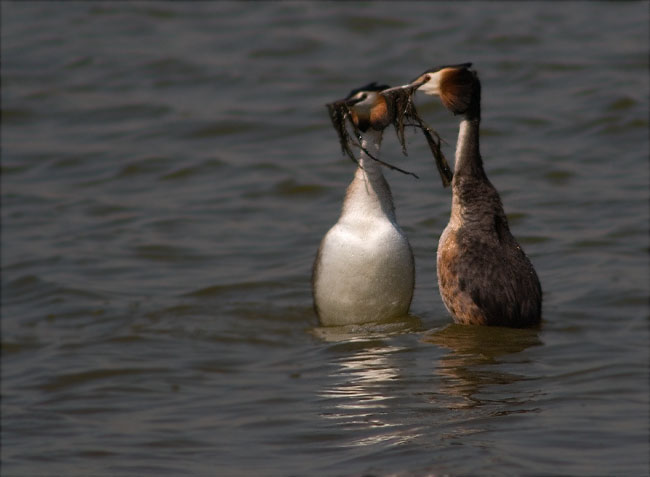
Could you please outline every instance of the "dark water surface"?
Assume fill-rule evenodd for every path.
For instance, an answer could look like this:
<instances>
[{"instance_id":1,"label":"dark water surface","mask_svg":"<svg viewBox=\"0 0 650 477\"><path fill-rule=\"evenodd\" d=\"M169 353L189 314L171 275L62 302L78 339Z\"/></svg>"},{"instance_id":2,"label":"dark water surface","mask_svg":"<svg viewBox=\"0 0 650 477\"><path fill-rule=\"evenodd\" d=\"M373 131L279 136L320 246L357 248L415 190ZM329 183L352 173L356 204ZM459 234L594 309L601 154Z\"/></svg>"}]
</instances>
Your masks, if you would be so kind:
<instances>
[{"instance_id":1,"label":"dark water surface","mask_svg":"<svg viewBox=\"0 0 650 477\"><path fill-rule=\"evenodd\" d=\"M385 475L648 475L648 201L648 3L308 3L2 2L2 475ZM336 220L354 165L343 157L323 105L370 80L402 84L430 65L473 61L483 82L482 150L488 175L500 191L513 229L536 267L545 290L544 323L538 331L453 326L436 290L435 261L436 243L449 215L450 191L442 188L424 139L411 133L408 158L402 157L392 130L386 137L382 157L419 174L420 180L387 170L400 220L414 247L418 281L409 321L381 327L320 330L311 307L310 269L320 238ZM417 96L420 111L449 143L444 152L452 159L458 122L431 97Z\"/></svg>"}]
</instances>

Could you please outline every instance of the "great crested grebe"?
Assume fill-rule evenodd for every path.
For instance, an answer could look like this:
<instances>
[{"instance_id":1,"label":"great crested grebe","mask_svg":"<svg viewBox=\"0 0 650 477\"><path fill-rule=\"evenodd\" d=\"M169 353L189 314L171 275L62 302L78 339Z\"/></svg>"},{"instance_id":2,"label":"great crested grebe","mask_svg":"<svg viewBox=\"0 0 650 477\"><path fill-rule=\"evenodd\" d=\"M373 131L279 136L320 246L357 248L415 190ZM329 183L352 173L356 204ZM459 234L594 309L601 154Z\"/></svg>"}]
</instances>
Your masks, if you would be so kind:
<instances>
[{"instance_id":1,"label":"great crested grebe","mask_svg":"<svg viewBox=\"0 0 650 477\"><path fill-rule=\"evenodd\" d=\"M533 266L509 230L507 219L498 193L485 174L479 148L479 135L481 86L476 72L469 69L470 63L434 68L421 74L412 84L420 84L419 90L429 95L439 95L444 106L456 115L462 115L458 137L452 186L452 203L450 219L439 240L437 256L437 272L440 292L444 303L456 322L463 324L493 325L523 327L537 324L541 321L542 292L539 280Z\"/></svg>"},{"instance_id":2,"label":"great crested grebe","mask_svg":"<svg viewBox=\"0 0 650 477\"><path fill-rule=\"evenodd\" d=\"M383 175L381 166L375 159L379 154L383 131L391 122L385 98L379 92L389 87L373 83L351 92L345 101L351 113L351 118L361 135L361 150L357 169L345 196L340 217L336 224L327 232L320 245L313 268L312 283L315 310L322 325L341 325L388 321L407 314L413 295L415 274L413 254L407 238L397 222L390 188Z\"/></svg>"}]
</instances>

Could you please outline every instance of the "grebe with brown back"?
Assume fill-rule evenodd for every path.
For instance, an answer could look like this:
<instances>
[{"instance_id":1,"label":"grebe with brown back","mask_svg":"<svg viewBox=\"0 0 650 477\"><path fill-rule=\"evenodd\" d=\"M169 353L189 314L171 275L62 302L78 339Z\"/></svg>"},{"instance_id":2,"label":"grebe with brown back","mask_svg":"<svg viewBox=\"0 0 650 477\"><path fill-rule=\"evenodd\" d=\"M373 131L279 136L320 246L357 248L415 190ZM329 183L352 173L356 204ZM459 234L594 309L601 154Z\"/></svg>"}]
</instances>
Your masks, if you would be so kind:
<instances>
[{"instance_id":1,"label":"grebe with brown back","mask_svg":"<svg viewBox=\"0 0 650 477\"><path fill-rule=\"evenodd\" d=\"M427 70L410 84L420 84L418 90L430 95L438 95L446 108L456 115L461 115L452 184L452 203L450 219L439 240L437 256L437 275L442 300L456 322L463 324L492 325L523 327L535 325L541 321L542 293L540 282L532 264L510 231L499 194L486 175L479 147L479 130L481 115L481 86L478 76L467 64L439 67Z\"/></svg>"}]
</instances>

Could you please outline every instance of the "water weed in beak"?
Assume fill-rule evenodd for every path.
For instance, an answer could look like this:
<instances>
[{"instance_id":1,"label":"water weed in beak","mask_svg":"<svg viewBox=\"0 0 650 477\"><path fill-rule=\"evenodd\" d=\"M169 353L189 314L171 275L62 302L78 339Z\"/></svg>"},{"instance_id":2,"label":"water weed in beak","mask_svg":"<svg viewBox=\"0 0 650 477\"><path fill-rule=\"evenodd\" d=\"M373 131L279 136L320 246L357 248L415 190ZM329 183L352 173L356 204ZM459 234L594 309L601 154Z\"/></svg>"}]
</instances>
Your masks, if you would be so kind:
<instances>
[{"instance_id":1,"label":"water weed in beak","mask_svg":"<svg viewBox=\"0 0 650 477\"><path fill-rule=\"evenodd\" d=\"M373 155L362 146L361 136L361 132L352 120L352 114L347 100L340 100L332 103L327 103L327 107L330 119L339 139L341 149L343 154L348 156L351 160L358 164L358 160L349 146L353 145L364 151L370 158L378 162L384 166L396 171L419 178L416 174L405 170L381 160ZM354 140L350 135L348 128L348 123L352 127L354 134ZM403 151L405 151L404 143L402 141ZM393 113L390 117L394 117Z\"/></svg>"},{"instance_id":2,"label":"water weed in beak","mask_svg":"<svg viewBox=\"0 0 650 477\"><path fill-rule=\"evenodd\" d=\"M449 186L453 175L446 159L440 147L442 140L438 133L434 130L422 119L417 111L413 101L413 97L420 84L416 83L405 86L386 90L381 93L386 99L390 109L393 111L392 123L395 128L398 139L402 147L403 154L407 155L406 143L404 130L405 126L411 126L419 128L422 132L426 139L433 156L444 187Z\"/></svg>"}]
</instances>

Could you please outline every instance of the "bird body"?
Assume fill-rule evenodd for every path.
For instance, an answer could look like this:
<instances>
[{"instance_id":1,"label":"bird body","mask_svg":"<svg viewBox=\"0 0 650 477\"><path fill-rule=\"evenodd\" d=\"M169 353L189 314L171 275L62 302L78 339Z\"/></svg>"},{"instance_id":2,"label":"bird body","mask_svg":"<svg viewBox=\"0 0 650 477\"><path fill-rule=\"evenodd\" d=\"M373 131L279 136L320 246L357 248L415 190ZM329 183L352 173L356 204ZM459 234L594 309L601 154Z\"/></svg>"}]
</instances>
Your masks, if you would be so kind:
<instances>
[{"instance_id":1,"label":"bird body","mask_svg":"<svg viewBox=\"0 0 650 477\"><path fill-rule=\"evenodd\" d=\"M459 131L452 184L452 206L449 222L440 237L437 255L437 271L439 287L443 302L455 321L462 324L495 325L519 327L534 325L541 321L542 290L534 267L509 230L508 222L498 193L485 174L479 146L480 104L480 84L477 75L464 64L423 74L417 81L424 81L424 93L439 95L446 107L456 114L462 115Z\"/></svg>"},{"instance_id":2,"label":"bird body","mask_svg":"<svg viewBox=\"0 0 650 477\"><path fill-rule=\"evenodd\" d=\"M358 167L346 193L341 214L337 222L327 233L321 242L313 268L312 284L315 310L322 325L341 325L388 321L407 314L413 295L415 273L413 254L407 238L397 222L390 188L382 173L381 166L371 157L378 157L384 125L373 106L365 110L363 102L352 109L354 121L361 133L361 151Z\"/></svg>"}]
</instances>

